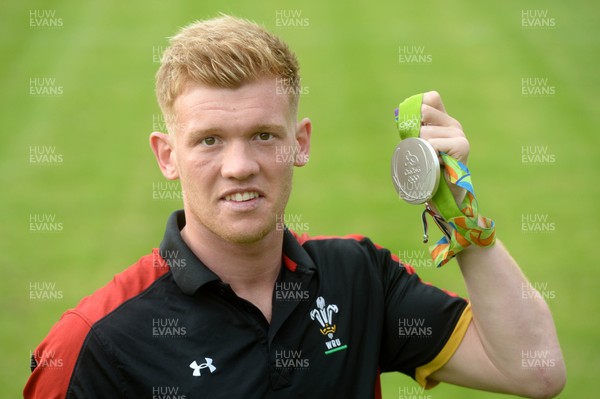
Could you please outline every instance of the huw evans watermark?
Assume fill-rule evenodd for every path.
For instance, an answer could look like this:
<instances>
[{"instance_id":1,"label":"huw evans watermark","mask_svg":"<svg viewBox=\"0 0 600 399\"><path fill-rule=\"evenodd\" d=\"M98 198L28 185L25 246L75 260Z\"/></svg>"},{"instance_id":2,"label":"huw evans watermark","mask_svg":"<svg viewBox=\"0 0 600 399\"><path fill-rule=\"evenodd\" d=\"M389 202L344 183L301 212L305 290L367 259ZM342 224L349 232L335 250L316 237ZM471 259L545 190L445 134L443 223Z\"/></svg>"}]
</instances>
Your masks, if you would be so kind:
<instances>
[{"instance_id":1,"label":"huw evans watermark","mask_svg":"<svg viewBox=\"0 0 600 399\"><path fill-rule=\"evenodd\" d=\"M411 266L417 268L426 268L433 267L433 261L430 255L426 250L402 250L404 251L399 251L398 256L402 264Z\"/></svg>"},{"instance_id":2,"label":"huw evans watermark","mask_svg":"<svg viewBox=\"0 0 600 399\"><path fill-rule=\"evenodd\" d=\"M186 56L181 54L178 55L165 51L169 48L166 46L157 46L152 46L152 63L159 63L170 62L174 63L185 64Z\"/></svg>"},{"instance_id":3,"label":"huw evans watermark","mask_svg":"<svg viewBox=\"0 0 600 399\"><path fill-rule=\"evenodd\" d=\"M521 17L521 27L528 29L552 29L556 27L556 18L551 16L548 9L522 9L520 17Z\"/></svg>"},{"instance_id":4,"label":"huw evans watermark","mask_svg":"<svg viewBox=\"0 0 600 399\"><path fill-rule=\"evenodd\" d=\"M309 223L302 220L302 216L299 214L287 214L282 215L276 215L276 230L283 231L286 227L290 230L297 232L307 232L310 228Z\"/></svg>"},{"instance_id":5,"label":"huw evans watermark","mask_svg":"<svg viewBox=\"0 0 600 399\"><path fill-rule=\"evenodd\" d=\"M168 132L173 133L181 130L182 124L179 123L176 114L170 114L164 115L161 113L152 114L152 132L161 132L165 133Z\"/></svg>"},{"instance_id":6,"label":"huw evans watermark","mask_svg":"<svg viewBox=\"0 0 600 399\"><path fill-rule=\"evenodd\" d=\"M556 95L556 87L550 84L548 77L521 77L521 95L527 97L550 97Z\"/></svg>"},{"instance_id":7,"label":"huw evans watermark","mask_svg":"<svg viewBox=\"0 0 600 399\"><path fill-rule=\"evenodd\" d=\"M399 337L423 338L427 338L431 337L433 332L431 326L427 326L424 318L399 318L398 326L399 328Z\"/></svg>"},{"instance_id":8,"label":"huw evans watermark","mask_svg":"<svg viewBox=\"0 0 600 399\"><path fill-rule=\"evenodd\" d=\"M29 147L29 163L32 165L59 165L63 164L64 160L64 155L57 151L57 146L41 145L34 145Z\"/></svg>"},{"instance_id":9,"label":"huw evans watermark","mask_svg":"<svg viewBox=\"0 0 600 399\"><path fill-rule=\"evenodd\" d=\"M39 301L49 301L62 300L64 295L63 296L63 291L58 289L56 282L48 282L45 281L41 282L29 282L29 299Z\"/></svg>"},{"instance_id":10,"label":"huw evans watermark","mask_svg":"<svg viewBox=\"0 0 600 399\"><path fill-rule=\"evenodd\" d=\"M521 148L521 160L522 164L529 165L552 165L556 163L556 155L549 151L549 147L546 145L522 145Z\"/></svg>"},{"instance_id":11,"label":"huw evans watermark","mask_svg":"<svg viewBox=\"0 0 600 399\"><path fill-rule=\"evenodd\" d=\"M521 228L522 232L533 233L550 233L555 232L557 227L555 222L549 218L549 214L539 213L530 213L526 214L521 214Z\"/></svg>"},{"instance_id":12,"label":"huw evans watermark","mask_svg":"<svg viewBox=\"0 0 600 399\"><path fill-rule=\"evenodd\" d=\"M188 399L181 389L181 387L175 386L152 386L152 399Z\"/></svg>"},{"instance_id":13,"label":"huw evans watermark","mask_svg":"<svg viewBox=\"0 0 600 399\"><path fill-rule=\"evenodd\" d=\"M289 301L293 302L302 301L308 301L310 297L309 292L302 284L301 282L275 282L274 299L277 301Z\"/></svg>"},{"instance_id":14,"label":"huw evans watermark","mask_svg":"<svg viewBox=\"0 0 600 399\"><path fill-rule=\"evenodd\" d=\"M30 359L34 358L36 368L41 368L45 369L50 370L54 369L59 370L64 366L64 361L62 357L57 356L56 350L51 350L47 349L45 350L36 350L30 353Z\"/></svg>"},{"instance_id":15,"label":"huw evans watermark","mask_svg":"<svg viewBox=\"0 0 600 399\"><path fill-rule=\"evenodd\" d=\"M286 145L282 145L275 148L275 163L292 164L301 164L306 165L309 161L309 154L300 152L298 146Z\"/></svg>"},{"instance_id":16,"label":"huw evans watermark","mask_svg":"<svg viewBox=\"0 0 600 399\"><path fill-rule=\"evenodd\" d=\"M310 88L307 86L302 86L300 78L276 78L276 95L305 95L310 94Z\"/></svg>"},{"instance_id":17,"label":"huw evans watermark","mask_svg":"<svg viewBox=\"0 0 600 399\"><path fill-rule=\"evenodd\" d=\"M304 356L302 350L275 350L275 368L280 369L293 369L297 370L308 369L310 366L310 362L308 358Z\"/></svg>"},{"instance_id":18,"label":"huw evans watermark","mask_svg":"<svg viewBox=\"0 0 600 399\"><path fill-rule=\"evenodd\" d=\"M165 46L153 46L152 49L152 62L155 63L161 63L163 59L163 55L165 51L168 48Z\"/></svg>"},{"instance_id":19,"label":"huw evans watermark","mask_svg":"<svg viewBox=\"0 0 600 399\"><path fill-rule=\"evenodd\" d=\"M432 54L428 54L426 51L425 46L419 45L400 45L398 48L398 60L399 64L428 64L432 63L433 59Z\"/></svg>"},{"instance_id":20,"label":"huw evans watermark","mask_svg":"<svg viewBox=\"0 0 600 399\"><path fill-rule=\"evenodd\" d=\"M34 213L29 215L29 232L62 232L64 228L63 222L59 221L56 214L44 213Z\"/></svg>"},{"instance_id":21,"label":"huw evans watermark","mask_svg":"<svg viewBox=\"0 0 600 399\"><path fill-rule=\"evenodd\" d=\"M154 267L163 267L164 265L163 261L167 263L170 268L183 268L188 265L187 258L180 255L179 250L161 249L157 251L153 251L152 255L153 259L153 263Z\"/></svg>"},{"instance_id":22,"label":"huw evans watermark","mask_svg":"<svg viewBox=\"0 0 600 399\"><path fill-rule=\"evenodd\" d=\"M187 330L186 326L183 326L179 318L152 318L152 337L185 337L187 334Z\"/></svg>"},{"instance_id":23,"label":"huw evans watermark","mask_svg":"<svg viewBox=\"0 0 600 399\"><path fill-rule=\"evenodd\" d=\"M552 358L548 350L522 350L521 357L521 368L552 368L556 366L556 359Z\"/></svg>"},{"instance_id":24,"label":"huw evans watermark","mask_svg":"<svg viewBox=\"0 0 600 399\"><path fill-rule=\"evenodd\" d=\"M152 183L152 200L183 200L183 196L184 194L179 181L160 181Z\"/></svg>"},{"instance_id":25,"label":"huw evans watermark","mask_svg":"<svg viewBox=\"0 0 600 399\"><path fill-rule=\"evenodd\" d=\"M521 285L521 298L529 300L532 299L541 299L548 300L556 298L556 291L549 289L547 282L523 282Z\"/></svg>"},{"instance_id":26,"label":"huw evans watermark","mask_svg":"<svg viewBox=\"0 0 600 399\"><path fill-rule=\"evenodd\" d=\"M29 95L33 97L58 97L62 96L64 92L64 87L58 84L56 78L51 78L41 77L39 78L29 78Z\"/></svg>"},{"instance_id":27,"label":"huw evans watermark","mask_svg":"<svg viewBox=\"0 0 600 399\"><path fill-rule=\"evenodd\" d=\"M432 399L432 394L425 394L425 390L423 387L411 386L406 387L399 387L398 395L398 399Z\"/></svg>"},{"instance_id":28,"label":"huw evans watermark","mask_svg":"<svg viewBox=\"0 0 600 399\"><path fill-rule=\"evenodd\" d=\"M61 28L64 26L64 22L63 18L58 15L56 9L29 9L29 26L32 28L50 29L55 28Z\"/></svg>"},{"instance_id":29,"label":"huw evans watermark","mask_svg":"<svg viewBox=\"0 0 600 399\"><path fill-rule=\"evenodd\" d=\"M284 27L305 28L310 25L310 19L302 15L302 10L294 9L284 10L286 9L280 9L275 11L275 25L278 27Z\"/></svg>"},{"instance_id":30,"label":"huw evans watermark","mask_svg":"<svg viewBox=\"0 0 600 399\"><path fill-rule=\"evenodd\" d=\"M28 92L30 96L47 97L55 97L62 96L64 92L63 86L58 84L56 77L34 77L29 79L29 90Z\"/></svg>"}]
</instances>

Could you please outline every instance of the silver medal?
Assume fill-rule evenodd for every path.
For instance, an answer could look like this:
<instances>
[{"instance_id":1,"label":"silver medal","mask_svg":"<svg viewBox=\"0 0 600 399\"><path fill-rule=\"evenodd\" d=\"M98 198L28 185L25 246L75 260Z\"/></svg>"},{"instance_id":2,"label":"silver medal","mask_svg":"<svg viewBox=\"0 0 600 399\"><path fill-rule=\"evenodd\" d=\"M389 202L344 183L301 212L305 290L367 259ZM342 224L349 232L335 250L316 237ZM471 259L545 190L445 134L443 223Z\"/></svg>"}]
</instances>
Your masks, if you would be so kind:
<instances>
[{"instance_id":1,"label":"silver medal","mask_svg":"<svg viewBox=\"0 0 600 399\"><path fill-rule=\"evenodd\" d=\"M430 200L435 194L439 185L440 175L440 165L437 152L428 142L420 138L406 138L397 145L392 158L391 169L392 177L395 188L401 198L411 204L421 204Z\"/></svg>"}]
</instances>

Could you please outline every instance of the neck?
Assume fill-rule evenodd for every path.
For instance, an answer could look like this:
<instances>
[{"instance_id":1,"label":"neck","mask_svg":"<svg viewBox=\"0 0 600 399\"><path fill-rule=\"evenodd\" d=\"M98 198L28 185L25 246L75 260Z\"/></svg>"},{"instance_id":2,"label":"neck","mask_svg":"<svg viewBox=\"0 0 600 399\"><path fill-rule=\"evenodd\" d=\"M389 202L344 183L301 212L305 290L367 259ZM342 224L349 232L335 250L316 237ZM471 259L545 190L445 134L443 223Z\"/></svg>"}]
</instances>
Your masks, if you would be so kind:
<instances>
[{"instance_id":1,"label":"neck","mask_svg":"<svg viewBox=\"0 0 600 399\"><path fill-rule=\"evenodd\" d=\"M252 243L234 243L227 241L208 230L194 220L192 215L186 215L186 225L181 232L182 238L198 258L225 283L229 284L238 295L244 297L241 293L252 292L258 293L267 289L271 293L281 267L282 257L283 231L274 229L259 241Z\"/></svg>"}]
</instances>

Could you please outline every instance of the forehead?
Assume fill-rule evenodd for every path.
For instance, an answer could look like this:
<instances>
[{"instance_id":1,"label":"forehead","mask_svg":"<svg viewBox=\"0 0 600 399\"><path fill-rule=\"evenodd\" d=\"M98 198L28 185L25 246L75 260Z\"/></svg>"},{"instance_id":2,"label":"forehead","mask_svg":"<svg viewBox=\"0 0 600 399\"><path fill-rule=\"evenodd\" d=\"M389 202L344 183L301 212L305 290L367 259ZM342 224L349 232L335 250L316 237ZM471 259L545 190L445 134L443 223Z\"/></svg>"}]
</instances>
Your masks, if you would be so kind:
<instances>
[{"instance_id":1,"label":"forehead","mask_svg":"<svg viewBox=\"0 0 600 399\"><path fill-rule=\"evenodd\" d=\"M277 125L288 126L293 119L290 97L278 89L276 78L265 78L244 84L236 88L224 88L195 83L188 83L182 93L178 96L173 105L174 118L177 125L177 131L188 132L203 130L243 130L255 125Z\"/></svg>"}]
</instances>

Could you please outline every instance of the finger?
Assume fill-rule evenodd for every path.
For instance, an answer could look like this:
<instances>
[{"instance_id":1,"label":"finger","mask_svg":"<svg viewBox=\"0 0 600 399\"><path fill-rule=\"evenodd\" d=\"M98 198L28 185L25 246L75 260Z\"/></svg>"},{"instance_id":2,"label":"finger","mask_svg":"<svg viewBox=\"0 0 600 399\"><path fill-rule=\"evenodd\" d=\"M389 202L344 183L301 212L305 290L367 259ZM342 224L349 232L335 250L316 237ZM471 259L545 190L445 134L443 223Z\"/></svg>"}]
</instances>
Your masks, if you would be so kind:
<instances>
[{"instance_id":1,"label":"finger","mask_svg":"<svg viewBox=\"0 0 600 399\"><path fill-rule=\"evenodd\" d=\"M457 127L462 130L462 128L459 122L446 113L435 108L429 105L423 104L421 110L422 124L425 125L450 126Z\"/></svg>"},{"instance_id":2,"label":"finger","mask_svg":"<svg viewBox=\"0 0 600 399\"><path fill-rule=\"evenodd\" d=\"M429 105L430 106L442 112L446 113L446 111L443 103L441 97L437 91L430 91L423 94L423 104Z\"/></svg>"},{"instance_id":3,"label":"finger","mask_svg":"<svg viewBox=\"0 0 600 399\"><path fill-rule=\"evenodd\" d=\"M470 148L468 140L464 137L453 137L451 138L432 138L427 140L434 148L437 152L443 152L460 161L466 165Z\"/></svg>"},{"instance_id":4,"label":"finger","mask_svg":"<svg viewBox=\"0 0 600 399\"><path fill-rule=\"evenodd\" d=\"M421 127L419 137L424 139L439 138L465 137L464 132L459 128L451 126L442 126L426 125Z\"/></svg>"}]
</instances>

